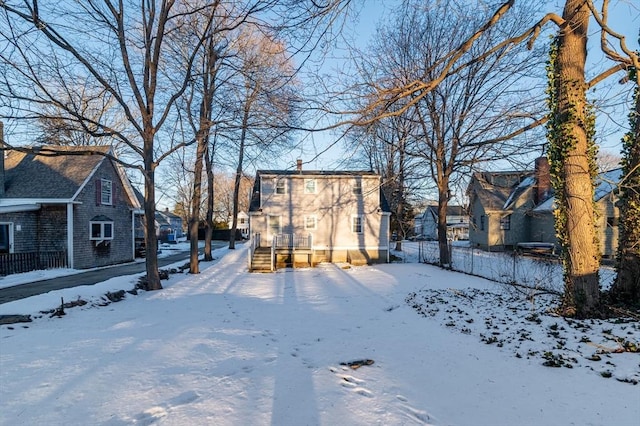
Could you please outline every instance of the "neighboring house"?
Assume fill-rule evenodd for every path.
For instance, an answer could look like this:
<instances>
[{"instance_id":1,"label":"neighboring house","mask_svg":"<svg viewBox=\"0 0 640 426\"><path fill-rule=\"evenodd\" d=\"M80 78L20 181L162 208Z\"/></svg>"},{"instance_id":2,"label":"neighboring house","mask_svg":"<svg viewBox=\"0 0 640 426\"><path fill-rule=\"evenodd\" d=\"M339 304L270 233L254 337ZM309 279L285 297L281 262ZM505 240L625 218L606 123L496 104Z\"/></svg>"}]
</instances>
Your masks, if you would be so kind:
<instances>
[{"instance_id":1,"label":"neighboring house","mask_svg":"<svg viewBox=\"0 0 640 426\"><path fill-rule=\"evenodd\" d=\"M175 243L184 237L185 235L183 231L183 218L171 212L166 207L164 211L156 211L155 216L155 220L157 228L158 236L160 242L169 243Z\"/></svg>"},{"instance_id":2,"label":"neighboring house","mask_svg":"<svg viewBox=\"0 0 640 426\"><path fill-rule=\"evenodd\" d=\"M493 250L510 250L517 247L552 248L559 249L554 227L554 218L555 200L550 182L548 161L544 156L536 159L534 171L477 172L473 174L468 190L471 220L469 236L472 246ZM617 247L619 211L615 204L617 200L614 190L620 176L620 170L615 170L599 176L594 198L599 213L598 232L602 254L606 257L613 256Z\"/></svg>"},{"instance_id":3,"label":"neighboring house","mask_svg":"<svg viewBox=\"0 0 640 426\"><path fill-rule=\"evenodd\" d=\"M276 264L315 264L319 262L350 262L356 264L375 262L389 262L389 235L390 213L388 205L382 193L380 176L372 172L352 171L303 171L299 160L297 170L261 170L257 172L249 213L252 236L252 247L274 248Z\"/></svg>"},{"instance_id":4,"label":"neighboring house","mask_svg":"<svg viewBox=\"0 0 640 426\"><path fill-rule=\"evenodd\" d=\"M615 169L599 175L596 180L596 187L594 193L594 198L597 215L597 235L601 253L604 258L614 258L617 252L619 233L618 223L620 214L618 205L617 186L622 176L622 169ZM555 197L551 197L543 203L535 207L531 213L532 219L531 235L533 241L541 241L558 245L554 225L554 211L556 207Z\"/></svg>"},{"instance_id":5,"label":"neighboring house","mask_svg":"<svg viewBox=\"0 0 640 426\"><path fill-rule=\"evenodd\" d=\"M242 211L238 213L236 229L240 234L243 239L249 239L249 216L246 212ZM232 224L233 218L229 218L228 226L230 230L232 228Z\"/></svg>"},{"instance_id":6,"label":"neighboring house","mask_svg":"<svg viewBox=\"0 0 640 426\"><path fill-rule=\"evenodd\" d=\"M121 166L103 155L114 153L109 146L83 147L65 147L56 146L55 150L68 152L68 155L27 154L13 150L4 151L0 158L0 249L3 267L0 273L10 273L23 272L24 267L16 267L21 259L30 259L28 269L37 269L63 266L80 269L97 267L131 261L134 257L134 211L140 208L131 186ZM79 150L93 150L95 155L71 155ZM51 261L55 258L65 262Z\"/></svg>"},{"instance_id":7,"label":"neighboring house","mask_svg":"<svg viewBox=\"0 0 640 426\"><path fill-rule=\"evenodd\" d=\"M469 237L469 217L464 207L460 206L451 205L447 207L446 223L447 221L447 238L450 240L467 240ZM438 205L429 205L421 215L421 230L415 235L421 235L423 239L434 240L438 239Z\"/></svg>"},{"instance_id":8,"label":"neighboring house","mask_svg":"<svg viewBox=\"0 0 640 426\"><path fill-rule=\"evenodd\" d=\"M414 235L421 238L423 233L423 224L422 220L424 213L424 212L420 213L419 213L414 216L414 230L413 235Z\"/></svg>"}]
</instances>

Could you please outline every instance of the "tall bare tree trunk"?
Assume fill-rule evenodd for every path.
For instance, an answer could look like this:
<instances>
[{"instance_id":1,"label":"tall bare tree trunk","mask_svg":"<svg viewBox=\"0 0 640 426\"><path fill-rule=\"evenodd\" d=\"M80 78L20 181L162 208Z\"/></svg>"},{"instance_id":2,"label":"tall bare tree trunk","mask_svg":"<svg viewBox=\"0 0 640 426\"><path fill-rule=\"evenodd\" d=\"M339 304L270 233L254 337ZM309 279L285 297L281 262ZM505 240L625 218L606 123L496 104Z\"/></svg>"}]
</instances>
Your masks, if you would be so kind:
<instances>
[{"instance_id":1,"label":"tall bare tree trunk","mask_svg":"<svg viewBox=\"0 0 640 426\"><path fill-rule=\"evenodd\" d=\"M235 240L237 225L237 219L239 208L239 195L240 187L243 171L243 166L244 150L249 117L251 106L251 100L248 100L246 106L245 104L240 142L238 163L235 177L233 199L233 207L232 224L230 233L229 248L231 249L235 249ZM257 88L254 93L257 93Z\"/></svg>"},{"instance_id":2,"label":"tall bare tree trunk","mask_svg":"<svg viewBox=\"0 0 640 426\"><path fill-rule=\"evenodd\" d=\"M193 193L191 203L191 212L189 220L190 256L190 274L199 274L198 256L199 258L198 247L198 236L202 187L203 158L206 145L209 142L204 133L203 126L207 127L208 132L208 120L203 117L203 110L201 107L200 122L200 130L196 138L197 142L196 157L194 168L194 172Z\"/></svg>"},{"instance_id":3,"label":"tall bare tree trunk","mask_svg":"<svg viewBox=\"0 0 640 426\"><path fill-rule=\"evenodd\" d=\"M207 178L207 203L205 225L205 236L204 259L205 261L209 261L213 260L212 251L213 216L214 204L214 184L213 161L213 157L215 149L214 146L206 145L205 161ZM215 134L214 136L214 142L215 140Z\"/></svg>"},{"instance_id":4,"label":"tall bare tree trunk","mask_svg":"<svg viewBox=\"0 0 640 426\"><path fill-rule=\"evenodd\" d=\"M162 289L158 267L158 259L157 255L158 241L156 233L155 218L155 165L153 159L153 137L151 134L150 141L145 140L144 161L145 192L144 207L145 239L145 247L146 251L145 262L147 278L147 290L157 290ZM147 145L151 145L151 149L146 149Z\"/></svg>"},{"instance_id":5,"label":"tall bare tree trunk","mask_svg":"<svg viewBox=\"0 0 640 426\"><path fill-rule=\"evenodd\" d=\"M590 12L584 0L566 0L563 15L565 23L561 28L558 47L556 75L557 113L556 119L560 124L559 134L557 138L558 150L561 154L556 160L564 163L555 166L560 183L558 196L560 213L566 220L564 248L565 252L565 291L563 303L563 310L566 315L582 317L592 315L599 305L599 260L600 256L595 231L595 222L592 173L591 148L589 142L591 135L586 94L585 70L587 34Z\"/></svg>"}]
</instances>

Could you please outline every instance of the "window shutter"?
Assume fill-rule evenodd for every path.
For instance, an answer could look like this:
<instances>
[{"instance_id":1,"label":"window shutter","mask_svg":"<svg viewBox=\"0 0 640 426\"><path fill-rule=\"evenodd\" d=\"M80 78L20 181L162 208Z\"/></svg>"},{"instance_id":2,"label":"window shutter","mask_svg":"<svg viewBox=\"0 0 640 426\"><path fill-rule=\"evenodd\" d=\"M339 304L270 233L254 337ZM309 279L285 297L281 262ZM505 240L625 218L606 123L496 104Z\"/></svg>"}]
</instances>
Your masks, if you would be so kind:
<instances>
[{"instance_id":1,"label":"window shutter","mask_svg":"<svg viewBox=\"0 0 640 426\"><path fill-rule=\"evenodd\" d=\"M96 181L96 205L101 205L101 181L102 180L98 179Z\"/></svg>"},{"instance_id":2,"label":"window shutter","mask_svg":"<svg viewBox=\"0 0 640 426\"><path fill-rule=\"evenodd\" d=\"M116 205L116 188L117 186L114 181L112 184L112 206L115 207Z\"/></svg>"}]
</instances>

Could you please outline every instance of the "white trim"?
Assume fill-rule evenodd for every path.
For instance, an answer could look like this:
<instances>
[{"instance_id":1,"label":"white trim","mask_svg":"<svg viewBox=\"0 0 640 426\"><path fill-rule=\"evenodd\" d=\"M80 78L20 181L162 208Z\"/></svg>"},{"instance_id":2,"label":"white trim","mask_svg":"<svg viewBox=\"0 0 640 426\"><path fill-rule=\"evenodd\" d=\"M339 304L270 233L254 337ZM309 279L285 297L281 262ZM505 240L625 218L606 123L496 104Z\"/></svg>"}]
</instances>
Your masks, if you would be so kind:
<instances>
[{"instance_id":1,"label":"white trim","mask_svg":"<svg viewBox=\"0 0 640 426\"><path fill-rule=\"evenodd\" d=\"M114 205L113 189L114 185L113 181L109 179L100 178L100 205L106 205L110 206ZM106 186L108 186L108 202L103 199L105 198Z\"/></svg>"},{"instance_id":2,"label":"white trim","mask_svg":"<svg viewBox=\"0 0 640 426\"><path fill-rule=\"evenodd\" d=\"M0 206L0 214L3 213L13 213L17 212L36 211L40 209L42 205L38 204L21 204L23 205L7 206Z\"/></svg>"},{"instance_id":3,"label":"white trim","mask_svg":"<svg viewBox=\"0 0 640 426\"><path fill-rule=\"evenodd\" d=\"M73 238L74 232L73 207L73 203L68 203L67 206L67 257L68 268L74 269L74 243Z\"/></svg>"},{"instance_id":4,"label":"white trim","mask_svg":"<svg viewBox=\"0 0 640 426\"><path fill-rule=\"evenodd\" d=\"M287 187L287 179L283 178L275 178L273 194L276 195L286 195L288 194ZM282 182L282 186L283 192L278 192L278 184Z\"/></svg>"},{"instance_id":5,"label":"white trim","mask_svg":"<svg viewBox=\"0 0 640 426\"><path fill-rule=\"evenodd\" d=\"M350 230L352 234L363 234L364 232L364 226L365 224L364 219L364 215L360 214L353 214L352 216L351 214L350 226ZM359 217L360 221L360 231L355 231L354 228L354 219Z\"/></svg>"},{"instance_id":6,"label":"white trim","mask_svg":"<svg viewBox=\"0 0 640 426\"><path fill-rule=\"evenodd\" d=\"M31 205L36 204L66 204L70 203L79 204L83 203L75 201L72 199L50 198L2 198L0 201L0 207L5 206Z\"/></svg>"},{"instance_id":7,"label":"white trim","mask_svg":"<svg viewBox=\"0 0 640 426\"><path fill-rule=\"evenodd\" d=\"M112 240L114 239L114 221L89 221L89 236L91 241L95 241ZM100 224L100 237L92 237L92 224ZM111 236L106 238L105 234L105 225L110 223L111 227Z\"/></svg>"},{"instance_id":8,"label":"white trim","mask_svg":"<svg viewBox=\"0 0 640 426\"><path fill-rule=\"evenodd\" d=\"M9 254L14 253L14 231L15 231L13 222L0 222L0 225L7 225L8 227L8 252Z\"/></svg>"},{"instance_id":9,"label":"white trim","mask_svg":"<svg viewBox=\"0 0 640 426\"><path fill-rule=\"evenodd\" d=\"M131 253L132 257L131 258L135 260L135 250L136 246L135 241L135 221L136 213L135 208L133 211L132 209L131 220L131 248L132 252Z\"/></svg>"},{"instance_id":10,"label":"white trim","mask_svg":"<svg viewBox=\"0 0 640 426\"><path fill-rule=\"evenodd\" d=\"M102 159L100 160L89 174L82 184L78 188L78 189L74 195L72 196L72 200L76 199L78 196L84 189L91 180L106 159L106 155L113 155L112 147L110 147L105 154L100 153L96 153L96 155L101 155Z\"/></svg>"}]
</instances>

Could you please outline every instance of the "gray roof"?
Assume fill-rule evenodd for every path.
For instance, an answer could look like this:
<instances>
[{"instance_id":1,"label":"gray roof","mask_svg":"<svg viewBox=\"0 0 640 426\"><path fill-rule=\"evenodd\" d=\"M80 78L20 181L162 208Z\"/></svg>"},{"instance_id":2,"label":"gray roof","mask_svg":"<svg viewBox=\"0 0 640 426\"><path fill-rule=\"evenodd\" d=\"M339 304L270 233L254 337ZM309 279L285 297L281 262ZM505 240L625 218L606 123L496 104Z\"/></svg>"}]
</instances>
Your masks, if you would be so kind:
<instances>
[{"instance_id":1,"label":"gray roof","mask_svg":"<svg viewBox=\"0 0 640 426\"><path fill-rule=\"evenodd\" d=\"M534 172L530 171L511 171L507 172L478 172L474 173L469 190L475 192L486 210L503 210L508 207L531 186L532 180L527 178L533 177ZM526 184L521 185L524 181Z\"/></svg>"},{"instance_id":2,"label":"gray roof","mask_svg":"<svg viewBox=\"0 0 640 426\"><path fill-rule=\"evenodd\" d=\"M96 155L60 155L50 156L29 154L12 150L7 151L5 159L5 198L50 199L71 199L105 158L100 153L104 154L110 151L110 146L88 147L65 147L57 146L53 148L60 152L95 151Z\"/></svg>"}]
</instances>

